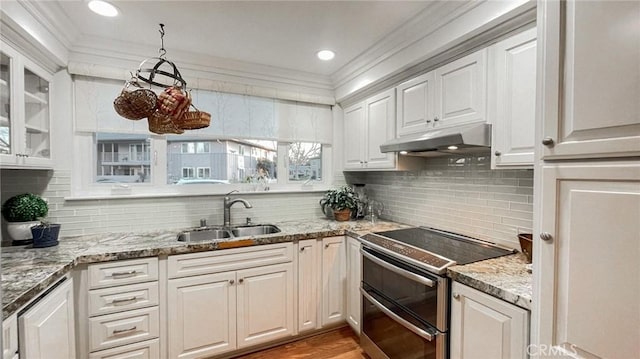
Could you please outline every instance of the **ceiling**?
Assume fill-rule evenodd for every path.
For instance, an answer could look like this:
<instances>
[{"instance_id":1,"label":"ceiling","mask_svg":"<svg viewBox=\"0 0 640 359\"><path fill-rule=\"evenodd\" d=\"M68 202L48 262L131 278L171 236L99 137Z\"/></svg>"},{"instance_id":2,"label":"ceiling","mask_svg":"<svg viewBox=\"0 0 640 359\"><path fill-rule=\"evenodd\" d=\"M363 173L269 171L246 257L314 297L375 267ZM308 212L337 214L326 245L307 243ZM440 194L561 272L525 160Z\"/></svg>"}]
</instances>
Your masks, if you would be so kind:
<instances>
[{"instance_id":1,"label":"ceiling","mask_svg":"<svg viewBox=\"0 0 640 359\"><path fill-rule=\"evenodd\" d=\"M90 11L83 0L68 0L57 2L78 32L78 39L90 39L95 42L123 41L132 44L160 46L158 23L165 24L165 46L168 58L179 51L191 52L244 62L266 65L320 75L331 75L404 24L430 5L430 1L185 1L112 1L120 9L120 15L114 18L102 17ZM315 52L326 48L336 52L335 60L327 62L317 59Z\"/></svg>"}]
</instances>

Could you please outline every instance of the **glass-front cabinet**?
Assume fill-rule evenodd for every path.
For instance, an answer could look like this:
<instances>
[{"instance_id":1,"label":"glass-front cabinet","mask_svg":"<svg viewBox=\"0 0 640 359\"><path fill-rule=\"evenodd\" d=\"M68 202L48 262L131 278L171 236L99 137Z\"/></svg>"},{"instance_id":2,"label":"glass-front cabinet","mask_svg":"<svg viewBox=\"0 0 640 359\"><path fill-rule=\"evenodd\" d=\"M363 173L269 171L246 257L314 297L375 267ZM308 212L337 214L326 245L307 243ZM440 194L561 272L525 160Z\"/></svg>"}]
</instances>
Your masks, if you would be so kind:
<instances>
[{"instance_id":1,"label":"glass-front cabinet","mask_svg":"<svg viewBox=\"0 0 640 359\"><path fill-rule=\"evenodd\" d=\"M50 87L52 76L27 58L5 43L0 43L0 167L5 168L52 168L51 154Z\"/></svg>"}]
</instances>

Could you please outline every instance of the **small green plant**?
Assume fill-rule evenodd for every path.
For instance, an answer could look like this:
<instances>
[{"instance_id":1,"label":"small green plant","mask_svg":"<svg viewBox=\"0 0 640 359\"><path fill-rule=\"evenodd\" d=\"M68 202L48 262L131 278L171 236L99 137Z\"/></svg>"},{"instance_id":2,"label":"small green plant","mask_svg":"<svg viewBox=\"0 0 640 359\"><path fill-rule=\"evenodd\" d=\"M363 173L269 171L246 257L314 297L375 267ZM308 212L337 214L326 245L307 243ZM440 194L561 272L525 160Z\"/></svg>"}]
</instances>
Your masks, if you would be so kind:
<instances>
[{"instance_id":1,"label":"small green plant","mask_svg":"<svg viewBox=\"0 0 640 359\"><path fill-rule=\"evenodd\" d=\"M353 209L357 208L358 202L358 195L353 190L350 186L342 186L337 189L329 190L321 200L320 204L324 206L325 205L330 207L334 210Z\"/></svg>"},{"instance_id":2,"label":"small green plant","mask_svg":"<svg viewBox=\"0 0 640 359\"><path fill-rule=\"evenodd\" d=\"M25 222L41 220L48 214L48 205L40 196L30 193L25 193L9 198L2 206L1 213L6 220L10 222Z\"/></svg>"}]
</instances>

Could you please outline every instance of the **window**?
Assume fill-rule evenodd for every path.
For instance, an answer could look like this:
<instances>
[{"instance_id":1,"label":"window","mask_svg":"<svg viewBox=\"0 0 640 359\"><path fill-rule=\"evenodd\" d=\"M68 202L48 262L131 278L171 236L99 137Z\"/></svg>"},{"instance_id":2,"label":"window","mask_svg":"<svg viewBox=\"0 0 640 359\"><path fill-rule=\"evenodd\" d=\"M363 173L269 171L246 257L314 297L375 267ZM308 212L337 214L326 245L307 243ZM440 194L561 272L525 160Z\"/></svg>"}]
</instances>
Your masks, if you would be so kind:
<instances>
[{"instance_id":1,"label":"window","mask_svg":"<svg viewBox=\"0 0 640 359\"><path fill-rule=\"evenodd\" d=\"M185 179L194 178L194 168L190 167L183 167L182 170L182 178Z\"/></svg>"},{"instance_id":2,"label":"window","mask_svg":"<svg viewBox=\"0 0 640 359\"><path fill-rule=\"evenodd\" d=\"M246 190L297 190L313 181L332 178L331 171L333 122L331 108L327 106L194 89L192 95L200 109L217 115L208 128L186 132L182 135L157 135L149 133L146 121L130 121L118 116L113 109L113 96L122 90L122 81L76 76L73 80L74 92L74 144L78 149L72 172L74 179L73 196L93 196L201 194L226 193L233 189ZM218 189L208 188L209 184L224 185ZM183 184L195 184L199 185L177 187Z\"/></svg>"},{"instance_id":3,"label":"window","mask_svg":"<svg viewBox=\"0 0 640 359\"><path fill-rule=\"evenodd\" d=\"M189 177L216 180L197 183L239 183L252 182L259 179L272 183L277 182L277 141L265 141L230 139L224 140L218 139L191 141L185 141L182 136L167 136L167 184L185 184L179 180L187 178L184 172L185 168L196 168L197 172ZM196 152L188 152L193 148Z\"/></svg>"},{"instance_id":4,"label":"window","mask_svg":"<svg viewBox=\"0 0 640 359\"><path fill-rule=\"evenodd\" d=\"M97 133L95 137L96 149L96 167L97 171L95 179L95 183L149 183L151 179L150 144L149 136L145 135L108 133Z\"/></svg>"},{"instance_id":5,"label":"window","mask_svg":"<svg viewBox=\"0 0 640 359\"><path fill-rule=\"evenodd\" d=\"M290 182L301 181L322 181L322 146L320 143L304 142L295 142L288 145L288 170L289 174L288 178Z\"/></svg>"},{"instance_id":6,"label":"window","mask_svg":"<svg viewBox=\"0 0 640 359\"><path fill-rule=\"evenodd\" d=\"M209 153L210 151L210 144L207 142L198 142L196 145L196 152L199 153Z\"/></svg>"},{"instance_id":7,"label":"window","mask_svg":"<svg viewBox=\"0 0 640 359\"><path fill-rule=\"evenodd\" d=\"M210 177L210 168L208 167L198 167L197 170L197 177L201 179L209 179Z\"/></svg>"}]
</instances>

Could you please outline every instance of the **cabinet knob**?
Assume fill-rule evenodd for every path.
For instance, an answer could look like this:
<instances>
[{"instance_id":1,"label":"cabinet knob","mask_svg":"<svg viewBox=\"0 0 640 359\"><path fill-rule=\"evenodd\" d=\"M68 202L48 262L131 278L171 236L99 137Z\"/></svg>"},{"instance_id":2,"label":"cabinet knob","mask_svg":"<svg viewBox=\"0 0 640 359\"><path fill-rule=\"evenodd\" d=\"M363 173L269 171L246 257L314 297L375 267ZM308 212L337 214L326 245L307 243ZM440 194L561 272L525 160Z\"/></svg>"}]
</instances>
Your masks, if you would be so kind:
<instances>
[{"instance_id":1,"label":"cabinet knob","mask_svg":"<svg viewBox=\"0 0 640 359\"><path fill-rule=\"evenodd\" d=\"M329 248L330 245L329 244L325 244L325 249Z\"/></svg>"},{"instance_id":2,"label":"cabinet knob","mask_svg":"<svg viewBox=\"0 0 640 359\"><path fill-rule=\"evenodd\" d=\"M430 123L433 121L431 119L427 119L426 122L426 123Z\"/></svg>"},{"instance_id":3,"label":"cabinet knob","mask_svg":"<svg viewBox=\"0 0 640 359\"><path fill-rule=\"evenodd\" d=\"M541 234L540 232L540 238L545 241L549 241L553 239L552 235L550 233L546 232L542 232Z\"/></svg>"},{"instance_id":4,"label":"cabinet knob","mask_svg":"<svg viewBox=\"0 0 640 359\"><path fill-rule=\"evenodd\" d=\"M553 146L554 144L554 140L550 137L546 137L542 140L542 144L546 146Z\"/></svg>"},{"instance_id":5,"label":"cabinet knob","mask_svg":"<svg viewBox=\"0 0 640 359\"><path fill-rule=\"evenodd\" d=\"M499 151L495 151L495 156L501 156L502 153Z\"/></svg>"},{"instance_id":6,"label":"cabinet knob","mask_svg":"<svg viewBox=\"0 0 640 359\"><path fill-rule=\"evenodd\" d=\"M437 118L436 116L434 119L434 122L438 122L439 120L438 116Z\"/></svg>"},{"instance_id":7,"label":"cabinet knob","mask_svg":"<svg viewBox=\"0 0 640 359\"><path fill-rule=\"evenodd\" d=\"M236 282L232 279L230 281L229 279L229 284L232 285Z\"/></svg>"},{"instance_id":8,"label":"cabinet knob","mask_svg":"<svg viewBox=\"0 0 640 359\"><path fill-rule=\"evenodd\" d=\"M305 251L305 247L301 247L303 248L300 248L300 252L304 252Z\"/></svg>"},{"instance_id":9,"label":"cabinet knob","mask_svg":"<svg viewBox=\"0 0 640 359\"><path fill-rule=\"evenodd\" d=\"M460 298L460 294L459 293L455 293L455 291L452 295L454 299L458 299Z\"/></svg>"},{"instance_id":10,"label":"cabinet knob","mask_svg":"<svg viewBox=\"0 0 640 359\"><path fill-rule=\"evenodd\" d=\"M244 281L243 277L242 279L241 277L239 280L239 283L243 283Z\"/></svg>"}]
</instances>

